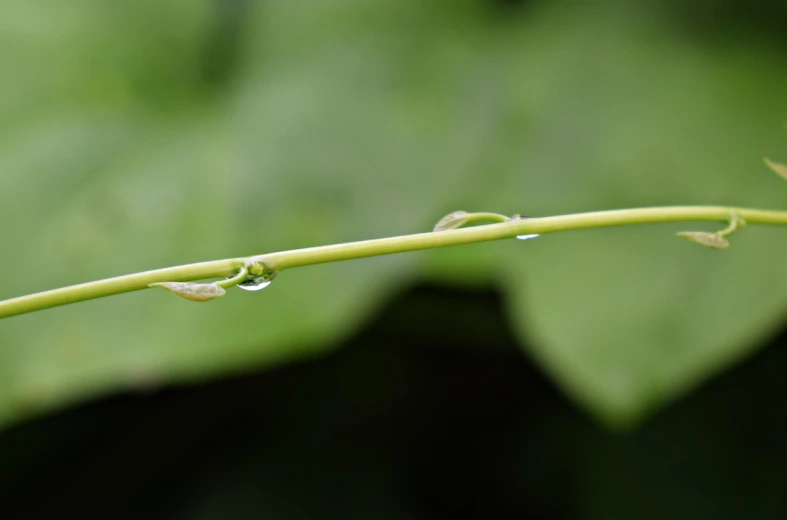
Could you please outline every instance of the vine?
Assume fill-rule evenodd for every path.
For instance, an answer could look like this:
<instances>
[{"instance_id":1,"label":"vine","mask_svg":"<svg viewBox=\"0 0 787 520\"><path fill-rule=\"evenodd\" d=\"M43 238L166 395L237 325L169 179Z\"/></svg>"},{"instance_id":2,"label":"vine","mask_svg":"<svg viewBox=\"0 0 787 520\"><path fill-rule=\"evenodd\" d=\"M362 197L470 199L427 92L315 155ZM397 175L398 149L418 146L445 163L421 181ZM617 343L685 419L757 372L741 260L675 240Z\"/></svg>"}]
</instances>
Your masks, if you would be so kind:
<instances>
[{"instance_id":1,"label":"vine","mask_svg":"<svg viewBox=\"0 0 787 520\"><path fill-rule=\"evenodd\" d=\"M309 265L511 238L528 239L543 234L583 229L658 223L700 221L715 221L727 223L727 227L715 233L695 231L680 232L678 235L698 244L715 249L729 248L728 236L748 224L787 225L787 211L723 206L667 206L644 208L624 209L534 218L517 215L508 216L495 213L455 211L440 219L431 232L277 252L249 257L232 258L152 270L51 290L0 301L0 319L82 301L150 288L162 288L189 300L202 302L225 296L228 288L235 286L247 290L260 290L270 285L276 275L286 269ZM787 165L766 160L768 167L787 181ZM468 227L463 226L484 221L492 223ZM216 280L196 283L202 280Z\"/></svg>"}]
</instances>

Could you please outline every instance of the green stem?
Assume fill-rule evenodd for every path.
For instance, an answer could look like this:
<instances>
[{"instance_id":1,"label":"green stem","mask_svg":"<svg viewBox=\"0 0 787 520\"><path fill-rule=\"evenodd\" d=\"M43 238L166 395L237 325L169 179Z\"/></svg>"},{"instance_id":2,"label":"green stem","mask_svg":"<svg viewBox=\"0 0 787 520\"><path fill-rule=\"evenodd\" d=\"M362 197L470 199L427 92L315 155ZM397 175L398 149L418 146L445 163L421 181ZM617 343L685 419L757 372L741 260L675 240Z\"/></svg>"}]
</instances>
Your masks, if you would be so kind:
<instances>
[{"instance_id":1,"label":"green stem","mask_svg":"<svg viewBox=\"0 0 787 520\"><path fill-rule=\"evenodd\" d=\"M718 232L719 235L725 237L730 235L740 227L743 227L745 224L745 220L740 217L737 213L732 213L729 218L729 222L728 227Z\"/></svg>"},{"instance_id":2,"label":"green stem","mask_svg":"<svg viewBox=\"0 0 787 520\"><path fill-rule=\"evenodd\" d=\"M239 268L239 269L236 275L216 283L224 289L237 285L241 283L247 279L248 275L247 267L244 265Z\"/></svg>"},{"instance_id":3,"label":"green stem","mask_svg":"<svg viewBox=\"0 0 787 520\"><path fill-rule=\"evenodd\" d=\"M476 212L472 213L469 213L467 217L467 223L472 222L481 221L485 220L492 221L499 223L506 222L511 219L507 216L495 213L485 212Z\"/></svg>"},{"instance_id":4,"label":"green stem","mask_svg":"<svg viewBox=\"0 0 787 520\"><path fill-rule=\"evenodd\" d=\"M675 206L602 211L513 221L466 228L417 234L308 248L272 253L249 258L234 258L172 267L111 278L0 301L0 319L12 316L58 306L147 288L149 284L159 282L177 282L224 277L237 274L241 268L255 262L261 262L274 271L295 267L397 253L510 238L524 234L540 234L583 229L628 225L690 221L728 221L731 214L737 214L750 224L787 225L787 211L774 211L723 206Z\"/></svg>"},{"instance_id":5,"label":"green stem","mask_svg":"<svg viewBox=\"0 0 787 520\"><path fill-rule=\"evenodd\" d=\"M41 292L11 299L0 302L0 319L12 316L36 311L67 304L144 289L151 283L177 281L188 281L229 276L234 274L245 265L245 258L219 260L178 266L142 272Z\"/></svg>"}]
</instances>

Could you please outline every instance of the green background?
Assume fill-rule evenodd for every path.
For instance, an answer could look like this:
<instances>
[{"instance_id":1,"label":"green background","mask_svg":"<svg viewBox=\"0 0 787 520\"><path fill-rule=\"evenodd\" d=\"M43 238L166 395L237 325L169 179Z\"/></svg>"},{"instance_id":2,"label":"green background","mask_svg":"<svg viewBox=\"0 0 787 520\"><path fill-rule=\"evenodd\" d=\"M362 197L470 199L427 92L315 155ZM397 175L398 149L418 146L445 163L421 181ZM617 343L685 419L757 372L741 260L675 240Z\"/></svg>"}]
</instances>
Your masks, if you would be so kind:
<instances>
[{"instance_id":1,"label":"green background","mask_svg":"<svg viewBox=\"0 0 787 520\"><path fill-rule=\"evenodd\" d=\"M688 203L780 206L785 188L761 166L761 157L785 149L784 121L787 62L772 34L743 24L703 27L697 14L674 3L548 2L507 9L479 1L127 2L11 3L3 16L0 154L4 297L160 266L427 230L448 210L461 209L547 215L617 207ZM787 301L782 260L787 244L776 229L747 229L723 255L674 240L665 226L548 236L536 242L483 245L286 272L265 294L237 294L209 305L193 306L153 291L2 321L0 419L5 422L69 401L140 384L183 382L321 353L335 347L379 305L420 276L454 284L497 287L506 295L508 315L531 355L576 400L609 423L627 425L748 352L777 328Z\"/></svg>"},{"instance_id":2,"label":"green background","mask_svg":"<svg viewBox=\"0 0 787 520\"><path fill-rule=\"evenodd\" d=\"M787 155L787 39L782 25L787 9L777 2L681 1L303 0L258 2L250 0L104 2L96 0L3 1L0 19L0 298L169 265L425 231L445 214L458 209L538 216L627 207L681 204L728 204L778 208L787 205L787 186L761 164L765 156L784 162ZM452 290L491 291L502 299L498 310L526 359L597 424L616 431L634 428L658 410L767 344L782 330L787 299L786 242L781 229L750 226L732 236L730 250L711 251L674 237L675 232L716 228L689 224L584 231L295 269L281 274L263 293L232 290L226 298L195 305L159 291L139 292L0 321L0 423L5 427L101 396L204 382L328 355L390 309L389 302L424 282ZM453 328L472 331L474 349L487 349L495 330L473 312L460 317L425 306L418 327L435 328L434 343L450 343Z\"/></svg>"}]
</instances>

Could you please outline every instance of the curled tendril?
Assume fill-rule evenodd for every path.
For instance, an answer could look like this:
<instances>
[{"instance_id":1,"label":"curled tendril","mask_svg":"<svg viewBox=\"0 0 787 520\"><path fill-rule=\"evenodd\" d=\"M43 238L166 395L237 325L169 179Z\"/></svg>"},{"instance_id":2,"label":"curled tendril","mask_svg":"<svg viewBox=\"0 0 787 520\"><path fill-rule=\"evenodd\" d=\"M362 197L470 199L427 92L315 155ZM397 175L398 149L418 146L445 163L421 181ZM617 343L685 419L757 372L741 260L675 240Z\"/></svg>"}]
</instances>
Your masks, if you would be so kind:
<instances>
[{"instance_id":1,"label":"curled tendril","mask_svg":"<svg viewBox=\"0 0 787 520\"><path fill-rule=\"evenodd\" d=\"M468 222L469 217L469 213L459 210L461 211L455 211L441 218L434 227L433 231L444 231L458 228Z\"/></svg>"},{"instance_id":2,"label":"curled tendril","mask_svg":"<svg viewBox=\"0 0 787 520\"><path fill-rule=\"evenodd\" d=\"M226 288L245 282L248 277L248 272L245 266L239 269L238 273L222 281L207 283L169 282L162 282L152 283L148 285L150 288L160 287L186 299L193 301L203 302L224 296L226 293Z\"/></svg>"},{"instance_id":3,"label":"curled tendril","mask_svg":"<svg viewBox=\"0 0 787 520\"><path fill-rule=\"evenodd\" d=\"M246 266L242 266L236 275L231 276L226 279L215 283L225 289L233 286L241 284L247 280L249 276L248 270Z\"/></svg>"},{"instance_id":4,"label":"curled tendril","mask_svg":"<svg viewBox=\"0 0 787 520\"><path fill-rule=\"evenodd\" d=\"M209 301L226 295L226 290L216 282L204 284L181 282L158 282L149 284L149 287L160 287L186 299L199 302Z\"/></svg>"},{"instance_id":5,"label":"curled tendril","mask_svg":"<svg viewBox=\"0 0 787 520\"><path fill-rule=\"evenodd\" d=\"M481 221L491 221L497 223L510 222L511 218L497 213L481 212L469 213L465 211L455 211L441 218L435 226L433 231L445 231L459 228L470 222Z\"/></svg>"},{"instance_id":6,"label":"curled tendril","mask_svg":"<svg viewBox=\"0 0 787 520\"><path fill-rule=\"evenodd\" d=\"M728 248L730 244L727 237L739 228L745 227L746 223L742 217L736 213L731 213L728 227L720 231L714 233L704 232L681 232L676 234L691 241L709 248L718 249L724 249Z\"/></svg>"}]
</instances>

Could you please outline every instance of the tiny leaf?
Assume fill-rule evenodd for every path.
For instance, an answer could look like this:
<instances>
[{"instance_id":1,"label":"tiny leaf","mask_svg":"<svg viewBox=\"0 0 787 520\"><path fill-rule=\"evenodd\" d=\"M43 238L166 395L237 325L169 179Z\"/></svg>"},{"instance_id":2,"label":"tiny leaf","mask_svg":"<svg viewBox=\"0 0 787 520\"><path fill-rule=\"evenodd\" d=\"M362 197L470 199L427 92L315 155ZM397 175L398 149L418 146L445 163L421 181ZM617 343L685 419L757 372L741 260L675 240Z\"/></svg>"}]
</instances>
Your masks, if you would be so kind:
<instances>
[{"instance_id":1,"label":"tiny leaf","mask_svg":"<svg viewBox=\"0 0 787 520\"><path fill-rule=\"evenodd\" d=\"M455 211L443 217L435 226L433 231L444 231L458 228L465 224L468 220L469 214L465 211Z\"/></svg>"},{"instance_id":2,"label":"tiny leaf","mask_svg":"<svg viewBox=\"0 0 787 520\"><path fill-rule=\"evenodd\" d=\"M765 157L764 161L767 166L781 177L787 181L787 165L773 162L766 158Z\"/></svg>"},{"instance_id":3,"label":"tiny leaf","mask_svg":"<svg viewBox=\"0 0 787 520\"><path fill-rule=\"evenodd\" d=\"M204 284L199 284L180 282L161 282L149 284L149 287L160 287L189 300L201 302L208 301L225 295L227 291L216 283Z\"/></svg>"},{"instance_id":4,"label":"tiny leaf","mask_svg":"<svg viewBox=\"0 0 787 520\"><path fill-rule=\"evenodd\" d=\"M677 235L704 246L716 249L723 249L729 247L729 241L723 236L718 233L698 232L679 232Z\"/></svg>"}]
</instances>

